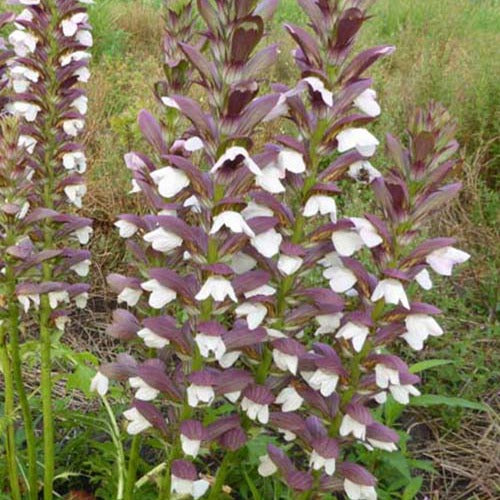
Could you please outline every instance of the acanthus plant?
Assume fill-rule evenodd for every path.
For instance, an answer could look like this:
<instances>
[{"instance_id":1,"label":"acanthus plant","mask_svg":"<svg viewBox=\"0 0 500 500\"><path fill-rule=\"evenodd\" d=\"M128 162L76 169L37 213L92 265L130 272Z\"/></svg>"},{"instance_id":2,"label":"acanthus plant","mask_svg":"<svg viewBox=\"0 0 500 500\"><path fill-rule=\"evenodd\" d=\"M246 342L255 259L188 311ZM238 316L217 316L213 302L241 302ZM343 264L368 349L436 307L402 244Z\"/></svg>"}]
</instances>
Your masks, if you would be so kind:
<instances>
[{"instance_id":1,"label":"acanthus plant","mask_svg":"<svg viewBox=\"0 0 500 500\"><path fill-rule=\"evenodd\" d=\"M104 396L111 379L128 382L135 392L131 407L124 412L129 434L136 435L153 428L167 449L160 497L170 498L171 493L219 498L232 462L251 437L264 432L287 446L269 445L258 471L266 477L276 472L300 499L342 490L352 500L377 498L375 477L363 466L351 461L358 444L391 452L397 448L399 434L374 419L371 408L384 403L389 392L396 401L406 405L420 380L394 352L403 343L420 350L427 337L444 333L433 317L440 310L419 300L418 287L431 288L429 265L437 274L449 275L454 264L466 261L469 255L452 247L453 241L444 237L425 241L423 231L431 215L459 191L459 183L444 184L456 165L454 127L445 110L436 104L418 113L408 129L409 147L388 135L387 146L392 165L383 174L369 163L380 142L364 127L381 112L366 69L395 49L388 46L374 47L352 57L352 48L372 1L300 0L313 32L292 25L285 26L299 46L294 53L302 77L295 86L273 85L274 94L258 97L264 73L276 58L275 46L254 52L277 2L198 1L198 10L206 26L196 47L180 42L178 46L199 77L196 82L204 91L204 109L195 99L156 87L171 120L173 109L191 123L177 141L165 140L165 129L146 111L139 116L139 126L154 151L154 157L135 152L126 155L135 192L142 192L154 212L147 215L123 214L116 223L133 256L128 275L110 275L109 282L121 302L134 309L116 309L108 333L133 345L141 359L122 353L115 362L102 364L91 387ZM337 214L340 181L364 183L374 194L377 210L372 214L348 214L348 200L344 200L346 214ZM296 135L281 135L256 154L254 143L261 122L286 118L295 126ZM198 457L208 455L222 459L217 471L208 469ZM215 477L211 484L199 475L196 465ZM224 408L223 416L215 417L214 410Z\"/></svg>"},{"instance_id":2,"label":"acanthus plant","mask_svg":"<svg viewBox=\"0 0 500 500\"><path fill-rule=\"evenodd\" d=\"M32 332L39 340L40 386L43 414L43 494L45 499L53 498L55 425L52 396L52 345L64 331L73 305L83 309L87 302L89 285L81 282L89 272L90 252L82 247L88 243L92 231L90 219L76 215L75 210L80 208L86 190L83 175L87 167L83 145L77 140L84 128L88 100L80 86L89 78L88 60L91 56L87 51L92 44L92 35L83 3L75 0L18 0L25 9L11 19L13 25L7 40L12 50L6 64L6 115L4 127L9 132L2 136L2 275L2 293L9 305L1 312L15 384L15 392L20 401L26 438L29 471L26 489L30 498L38 498L37 454L32 415L23 382L19 340L20 332ZM10 480L12 498L20 498L20 484L13 470Z\"/></svg>"}]
</instances>

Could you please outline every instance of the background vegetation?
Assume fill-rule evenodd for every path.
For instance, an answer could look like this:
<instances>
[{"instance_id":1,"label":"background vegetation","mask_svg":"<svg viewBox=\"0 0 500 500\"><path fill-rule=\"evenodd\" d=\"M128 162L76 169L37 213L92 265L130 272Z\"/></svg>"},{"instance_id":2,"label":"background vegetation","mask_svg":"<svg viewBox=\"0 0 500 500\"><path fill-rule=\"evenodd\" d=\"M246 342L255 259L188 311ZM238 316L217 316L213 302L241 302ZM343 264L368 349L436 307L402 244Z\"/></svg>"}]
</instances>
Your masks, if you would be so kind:
<instances>
[{"instance_id":1,"label":"background vegetation","mask_svg":"<svg viewBox=\"0 0 500 500\"><path fill-rule=\"evenodd\" d=\"M422 484L422 492L434 499L498 498L500 487L498 453L496 449L499 376L498 279L498 186L500 147L500 58L500 2L496 0L379 0L373 10L373 19L367 23L360 45L390 43L397 46L397 52L377 67L373 75L383 111L374 132L381 138L384 131L401 134L412 108L434 99L446 105L459 122L458 136L462 145L464 189L459 201L436 217L432 229L458 238L460 247L474 256L456 278L437 283L432 302L447 312L441 322L446 336L432 341L424 354L405 354L415 362L430 358L448 360L424 373L424 393L471 400L485 404L485 412L472 409L460 399L428 398L428 408L413 408L403 417L413 436L408 443L413 459L404 452L387 460L387 483L401 483L406 489L404 495L387 493L387 498L413 498ZM90 110L86 140L90 157L89 190L85 205L86 214L95 219L96 236L93 243L95 294L84 316L73 318L71 330L62 340L57 352L61 367L72 367L69 383L60 383L60 446L61 474L58 484L77 489L97 488L99 498L112 498L114 470L108 465L114 460L106 417L95 401L89 404L81 390L93 372L86 366L109 354L113 345L103 334L110 307L104 284L108 271L120 267L124 250L112 227L116 214L128 211L136 201L126 195L131 186L122 155L132 149L144 149L135 119L140 108L157 109L152 92L153 83L161 77L161 48L162 24L160 0L98 0L91 10L95 41L92 78L88 87ZM293 45L280 27L283 22L305 22L295 0L282 0L270 37L280 43L281 57L271 78L282 81L293 80L296 70L289 55ZM241 479L249 498L257 498L244 468ZM261 444L257 441L247 460L249 468L256 461ZM352 203L359 208L368 202L352 191ZM387 420L398 418L400 407L387 408ZM283 498L279 492L267 493L261 489L262 498ZM384 168L384 157L380 154L376 167ZM87 416L78 415L73 409L87 409ZM145 473L148 456L142 456ZM36 380L36 359L33 359L34 376ZM76 417L82 428L73 424ZM434 403L448 402L447 407Z\"/></svg>"}]
</instances>

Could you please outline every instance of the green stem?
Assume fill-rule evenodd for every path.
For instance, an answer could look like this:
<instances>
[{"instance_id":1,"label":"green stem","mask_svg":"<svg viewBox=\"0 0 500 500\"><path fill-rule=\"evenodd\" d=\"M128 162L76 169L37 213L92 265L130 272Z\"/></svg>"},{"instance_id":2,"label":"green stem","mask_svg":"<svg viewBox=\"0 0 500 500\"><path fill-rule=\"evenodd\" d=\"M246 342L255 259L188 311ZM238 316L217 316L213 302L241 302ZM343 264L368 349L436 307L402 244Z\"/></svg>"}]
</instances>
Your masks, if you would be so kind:
<instances>
[{"instance_id":1,"label":"green stem","mask_svg":"<svg viewBox=\"0 0 500 500\"><path fill-rule=\"evenodd\" d=\"M117 456L118 479L117 494L116 500L123 500L124 496L124 479L126 475L125 466L125 457L120 438L120 431L113 412L106 397L102 395L102 400L109 418L111 427L111 436L116 450Z\"/></svg>"},{"instance_id":2,"label":"green stem","mask_svg":"<svg viewBox=\"0 0 500 500\"><path fill-rule=\"evenodd\" d=\"M7 340L4 326L2 324L0 332L0 359L2 364L4 383L4 417L6 421L5 443L8 470L10 489L10 495L13 500L21 500L21 496L17 466L14 421L14 383L12 375L9 356L7 346Z\"/></svg>"},{"instance_id":3,"label":"green stem","mask_svg":"<svg viewBox=\"0 0 500 500\"><path fill-rule=\"evenodd\" d=\"M133 437L130 451L129 462L128 466L124 500L134 500L134 492L137 474L137 469L139 460L139 456L141 439L140 434Z\"/></svg>"},{"instance_id":4,"label":"green stem","mask_svg":"<svg viewBox=\"0 0 500 500\"><path fill-rule=\"evenodd\" d=\"M37 462L36 459L36 441L32 416L22 377L22 371L19 340L19 307L15 300L15 277L11 266L6 266L6 279L9 284L8 296L9 304L9 320L8 324L9 334L9 344L12 360L12 373L22 413L27 450L28 464L28 475L29 497L32 500L37 500L38 496Z\"/></svg>"},{"instance_id":5,"label":"green stem","mask_svg":"<svg viewBox=\"0 0 500 500\"><path fill-rule=\"evenodd\" d=\"M227 452L224 457L220 466L217 472L214 485L211 487L210 494L207 500L219 500L221 497L221 493L232 461L235 456L235 452Z\"/></svg>"},{"instance_id":6,"label":"green stem","mask_svg":"<svg viewBox=\"0 0 500 500\"><path fill-rule=\"evenodd\" d=\"M40 314L40 331L41 353L41 392L43 416L44 465L44 500L51 500L53 497L53 485L55 464L54 453L54 427L52 401L52 382L51 378L52 372L51 345L51 330L49 323L51 311L49 302L48 295L44 294L41 299Z\"/></svg>"}]
</instances>

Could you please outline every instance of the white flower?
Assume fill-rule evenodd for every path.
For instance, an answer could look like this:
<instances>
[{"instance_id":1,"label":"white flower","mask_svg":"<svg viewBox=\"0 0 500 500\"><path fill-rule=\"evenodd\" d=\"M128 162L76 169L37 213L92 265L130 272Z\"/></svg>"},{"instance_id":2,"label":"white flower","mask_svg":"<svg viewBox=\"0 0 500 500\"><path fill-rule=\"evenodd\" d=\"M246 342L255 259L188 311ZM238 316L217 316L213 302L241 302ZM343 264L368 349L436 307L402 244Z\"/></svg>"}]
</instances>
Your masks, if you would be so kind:
<instances>
[{"instance_id":1,"label":"white flower","mask_svg":"<svg viewBox=\"0 0 500 500\"><path fill-rule=\"evenodd\" d=\"M434 318L428 315L422 314L411 314L406 317L405 322L407 331L400 337L404 338L411 347L416 350L421 350L423 347L425 342L429 336L440 336L443 334L443 330Z\"/></svg>"},{"instance_id":2,"label":"white flower","mask_svg":"<svg viewBox=\"0 0 500 500\"><path fill-rule=\"evenodd\" d=\"M38 309L40 304L40 296L37 294L29 294L27 295L21 294L19 295L18 296L18 300L23 307L24 312L27 313L29 310L30 305L30 301L32 301L36 309Z\"/></svg>"},{"instance_id":3,"label":"white flower","mask_svg":"<svg viewBox=\"0 0 500 500\"><path fill-rule=\"evenodd\" d=\"M77 308L82 309L84 309L87 305L89 295L88 292L83 292L74 297L75 304Z\"/></svg>"},{"instance_id":4,"label":"white flower","mask_svg":"<svg viewBox=\"0 0 500 500\"><path fill-rule=\"evenodd\" d=\"M19 0L19 3L23 5L29 5L27 6L34 5L38 5L40 4L40 0Z\"/></svg>"},{"instance_id":5,"label":"white flower","mask_svg":"<svg viewBox=\"0 0 500 500\"><path fill-rule=\"evenodd\" d=\"M184 454L194 457L198 455L200 448L201 444L201 440L194 440L189 438L181 433L180 437L182 450L183 450Z\"/></svg>"},{"instance_id":6,"label":"white flower","mask_svg":"<svg viewBox=\"0 0 500 500\"><path fill-rule=\"evenodd\" d=\"M89 30L79 30L76 35L76 39L79 43L80 44L86 47L92 47L93 43L93 39L92 34Z\"/></svg>"},{"instance_id":7,"label":"white flower","mask_svg":"<svg viewBox=\"0 0 500 500\"><path fill-rule=\"evenodd\" d=\"M245 298L249 298L260 295L268 296L272 296L276 293L276 289L269 285L265 284L253 289L248 291L244 293Z\"/></svg>"},{"instance_id":8,"label":"white flower","mask_svg":"<svg viewBox=\"0 0 500 500\"><path fill-rule=\"evenodd\" d=\"M451 276L454 265L466 262L470 258L470 254L450 246L447 247L435 250L426 256L426 261L436 273L446 276Z\"/></svg>"},{"instance_id":9,"label":"white flower","mask_svg":"<svg viewBox=\"0 0 500 500\"><path fill-rule=\"evenodd\" d=\"M256 420L263 424L267 424L269 420L269 406L264 404L260 404L253 401L244 396L241 402L241 406L242 410L246 412L249 418L254 421Z\"/></svg>"},{"instance_id":10,"label":"white flower","mask_svg":"<svg viewBox=\"0 0 500 500\"><path fill-rule=\"evenodd\" d=\"M69 19L64 19L61 23L61 28L65 37L72 37L77 33L78 29L78 25L88 22L88 14L84 13L85 12L81 12L73 15Z\"/></svg>"},{"instance_id":11,"label":"white flower","mask_svg":"<svg viewBox=\"0 0 500 500\"><path fill-rule=\"evenodd\" d=\"M86 245L89 241L93 231L92 227L88 226L86 226L76 230L71 234L76 237L81 245Z\"/></svg>"},{"instance_id":12,"label":"white flower","mask_svg":"<svg viewBox=\"0 0 500 500\"><path fill-rule=\"evenodd\" d=\"M318 214L325 215L329 215L332 221L332 222L336 222L337 216L337 209L335 200L331 196L321 195L314 195L308 199L304 208L303 213L304 217L312 217Z\"/></svg>"},{"instance_id":13,"label":"white flower","mask_svg":"<svg viewBox=\"0 0 500 500\"><path fill-rule=\"evenodd\" d=\"M252 269L256 266L257 262L254 258L242 252L237 252L239 253L234 254L231 261L230 265L233 270L236 274L242 274Z\"/></svg>"},{"instance_id":14,"label":"white flower","mask_svg":"<svg viewBox=\"0 0 500 500\"><path fill-rule=\"evenodd\" d=\"M319 327L315 332L315 336L324 334L333 333L340 327L340 322L343 316L343 313L333 313L335 314L320 315L316 317Z\"/></svg>"},{"instance_id":15,"label":"white flower","mask_svg":"<svg viewBox=\"0 0 500 500\"><path fill-rule=\"evenodd\" d=\"M345 267L332 267L327 269L323 272L323 276L329 280L330 288L337 293L343 293L349 290L356 284L357 280L356 276L349 268Z\"/></svg>"},{"instance_id":16,"label":"white flower","mask_svg":"<svg viewBox=\"0 0 500 500\"><path fill-rule=\"evenodd\" d=\"M77 51L61 56L59 60L62 67L68 66L71 62L75 61L79 61L84 60L92 58L91 57L90 53L83 51Z\"/></svg>"},{"instance_id":17,"label":"white flower","mask_svg":"<svg viewBox=\"0 0 500 500\"><path fill-rule=\"evenodd\" d=\"M203 479L192 481L185 479L179 478L172 474L171 489L172 493L177 493L183 497L187 495L192 496L195 500L203 496L206 492L210 486L209 482Z\"/></svg>"},{"instance_id":18,"label":"white flower","mask_svg":"<svg viewBox=\"0 0 500 500\"><path fill-rule=\"evenodd\" d=\"M383 298L387 304L396 304L401 303L406 309L410 309L410 305L403 285L398 279L389 278L380 281L377 285L371 297L371 301L375 302Z\"/></svg>"},{"instance_id":19,"label":"white flower","mask_svg":"<svg viewBox=\"0 0 500 500\"><path fill-rule=\"evenodd\" d=\"M84 153L80 151L73 151L75 152L65 153L62 158L64 168L68 170L75 170L79 173L85 173L87 165L86 158Z\"/></svg>"},{"instance_id":20,"label":"white flower","mask_svg":"<svg viewBox=\"0 0 500 500\"><path fill-rule=\"evenodd\" d=\"M304 160L303 155L296 151L286 149L279 152L277 162L278 162L278 166L282 172L288 171L297 174L305 172L306 166Z\"/></svg>"},{"instance_id":21,"label":"white flower","mask_svg":"<svg viewBox=\"0 0 500 500\"><path fill-rule=\"evenodd\" d=\"M228 296L233 302L238 302L235 292L229 280L219 276L210 276L206 281L196 296L195 295L196 300L201 301L205 300L209 297L212 297L215 301L222 302Z\"/></svg>"},{"instance_id":22,"label":"white flower","mask_svg":"<svg viewBox=\"0 0 500 500\"><path fill-rule=\"evenodd\" d=\"M354 101L354 105L360 109L364 113L371 117L376 117L380 115L381 109L377 101L376 102L377 92L372 89L365 89Z\"/></svg>"},{"instance_id":23,"label":"white flower","mask_svg":"<svg viewBox=\"0 0 500 500\"><path fill-rule=\"evenodd\" d=\"M421 394L418 389L411 385L390 385L389 389L394 399L399 403L405 405L409 403L409 395L418 396Z\"/></svg>"},{"instance_id":24,"label":"white flower","mask_svg":"<svg viewBox=\"0 0 500 500\"><path fill-rule=\"evenodd\" d=\"M376 500L377 496L375 488L372 486L361 485L353 482L346 478L344 480L344 489L347 495L350 500Z\"/></svg>"},{"instance_id":25,"label":"white flower","mask_svg":"<svg viewBox=\"0 0 500 500\"><path fill-rule=\"evenodd\" d=\"M91 381L90 388L90 392L97 392L101 397L107 394L109 387L109 378L103 374L99 370Z\"/></svg>"},{"instance_id":26,"label":"white flower","mask_svg":"<svg viewBox=\"0 0 500 500\"><path fill-rule=\"evenodd\" d=\"M228 228L234 233L238 234L243 233L250 237L255 237L255 234L248 224L245 221L243 217L240 213L233 211L226 211L221 213L214 217L212 227L209 234L216 234L224 225Z\"/></svg>"},{"instance_id":27,"label":"white flower","mask_svg":"<svg viewBox=\"0 0 500 500\"><path fill-rule=\"evenodd\" d=\"M363 247L363 241L359 234L355 231L349 230L341 230L332 232L332 241L334 245L335 249L339 255L349 257L359 250Z\"/></svg>"},{"instance_id":28,"label":"white flower","mask_svg":"<svg viewBox=\"0 0 500 500\"><path fill-rule=\"evenodd\" d=\"M210 405L215 398L215 394L213 388L210 386L198 386L192 383L187 389L188 402L189 406L193 407L197 407L200 402Z\"/></svg>"},{"instance_id":29,"label":"white flower","mask_svg":"<svg viewBox=\"0 0 500 500\"><path fill-rule=\"evenodd\" d=\"M139 300L142 293L140 289L125 287L119 294L117 297L117 303L124 302L130 307L134 307Z\"/></svg>"},{"instance_id":30,"label":"white flower","mask_svg":"<svg viewBox=\"0 0 500 500\"><path fill-rule=\"evenodd\" d=\"M191 183L190 182L189 178L182 170L168 166L151 172L151 177L157 185L160 195L167 198L171 198L175 196Z\"/></svg>"},{"instance_id":31,"label":"white flower","mask_svg":"<svg viewBox=\"0 0 500 500\"><path fill-rule=\"evenodd\" d=\"M367 440L374 448L382 449L383 450L389 452L397 451L397 447L395 443L391 442L387 442L381 441L368 437Z\"/></svg>"},{"instance_id":32,"label":"white flower","mask_svg":"<svg viewBox=\"0 0 500 500\"><path fill-rule=\"evenodd\" d=\"M156 398L160 391L148 385L142 378L138 377L129 377L129 383L132 388L138 389L135 394L135 398L144 401L150 401Z\"/></svg>"},{"instance_id":33,"label":"white flower","mask_svg":"<svg viewBox=\"0 0 500 500\"><path fill-rule=\"evenodd\" d=\"M348 322L340 328L336 335L336 338L343 338L347 340L351 340L353 347L356 352L361 352L366 339L369 333L369 329L367 326L358 324L352 322Z\"/></svg>"},{"instance_id":34,"label":"white flower","mask_svg":"<svg viewBox=\"0 0 500 500\"><path fill-rule=\"evenodd\" d=\"M114 223L114 226L118 228L120 237L125 238L129 238L131 237L137 232L138 228L136 225L128 221L124 220L119 220Z\"/></svg>"},{"instance_id":35,"label":"white flower","mask_svg":"<svg viewBox=\"0 0 500 500\"><path fill-rule=\"evenodd\" d=\"M325 88L323 81L318 78L314 77L308 77L303 79L304 83L305 81L313 91L320 93L322 99L325 104L330 107L333 105L333 96L332 92Z\"/></svg>"},{"instance_id":36,"label":"white flower","mask_svg":"<svg viewBox=\"0 0 500 500\"><path fill-rule=\"evenodd\" d=\"M218 160L215 164L210 171L210 173L214 173L222 167L226 161L234 161L239 156L243 156L244 158L243 162L246 166L253 174L258 176L262 173L259 167L250 156L248 152L245 148L238 146L233 146L228 149L225 152Z\"/></svg>"},{"instance_id":37,"label":"white flower","mask_svg":"<svg viewBox=\"0 0 500 500\"><path fill-rule=\"evenodd\" d=\"M138 411L136 407L133 407L123 412L123 415L129 422L127 426L127 434L134 435L138 434L152 426L150 422Z\"/></svg>"},{"instance_id":38,"label":"white flower","mask_svg":"<svg viewBox=\"0 0 500 500\"><path fill-rule=\"evenodd\" d=\"M268 477L278 471L277 467L267 454L259 457L259 462L258 472L260 476L264 477Z\"/></svg>"},{"instance_id":39,"label":"white flower","mask_svg":"<svg viewBox=\"0 0 500 500\"><path fill-rule=\"evenodd\" d=\"M399 385L399 370L392 369L381 363L378 363L375 367L376 382L377 386L383 389L388 388L390 384Z\"/></svg>"},{"instance_id":40,"label":"white flower","mask_svg":"<svg viewBox=\"0 0 500 500\"><path fill-rule=\"evenodd\" d=\"M80 119L68 119L63 122L63 129L66 134L72 137L76 137L83 129L85 124L84 120Z\"/></svg>"},{"instance_id":41,"label":"white flower","mask_svg":"<svg viewBox=\"0 0 500 500\"><path fill-rule=\"evenodd\" d=\"M349 128L342 131L337 135L338 147L338 151L342 153L355 148L363 157L371 157L375 152L379 142L368 130L361 128Z\"/></svg>"},{"instance_id":42,"label":"white flower","mask_svg":"<svg viewBox=\"0 0 500 500\"><path fill-rule=\"evenodd\" d=\"M69 202L76 206L78 208L82 208L82 200L85 195L87 191L87 188L85 184L78 184L74 185L68 185L63 189L67 197Z\"/></svg>"},{"instance_id":43,"label":"white flower","mask_svg":"<svg viewBox=\"0 0 500 500\"><path fill-rule=\"evenodd\" d=\"M334 393L338 384L339 376L334 373L323 371L322 369L318 369L314 372L302 372L301 374L307 382L309 386L315 390L320 391L323 397L327 397Z\"/></svg>"},{"instance_id":44,"label":"white flower","mask_svg":"<svg viewBox=\"0 0 500 500\"><path fill-rule=\"evenodd\" d=\"M80 114L84 115L87 113L88 109L88 99L85 95L81 95L76 99L72 102L71 106L75 108Z\"/></svg>"},{"instance_id":45,"label":"white flower","mask_svg":"<svg viewBox=\"0 0 500 500\"><path fill-rule=\"evenodd\" d=\"M160 349L170 344L169 340L158 335L151 330L147 328L143 328L136 333L141 338L142 338L146 346L151 348Z\"/></svg>"},{"instance_id":46,"label":"white flower","mask_svg":"<svg viewBox=\"0 0 500 500\"><path fill-rule=\"evenodd\" d=\"M251 239L250 243L259 253L265 257L270 258L274 256L279 253L279 249L283 238L281 234L277 232L274 228L270 229L257 235Z\"/></svg>"},{"instance_id":47,"label":"white flower","mask_svg":"<svg viewBox=\"0 0 500 500\"><path fill-rule=\"evenodd\" d=\"M232 366L239 358L241 351L231 351L225 353L218 361L219 365L223 368L228 368ZM228 399L234 403L238 399L240 392L236 393L230 393L224 394ZM234 402L230 397L235 396Z\"/></svg>"},{"instance_id":48,"label":"white flower","mask_svg":"<svg viewBox=\"0 0 500 500\"><path fill-rule=\"evenodd\" d=\"M350 220L355 226L355 228L361 238L363 242L368 248L372 248L377 246L381 244L383 240L379 234L374 226L367 220L363 218L351 217Z\"/></svg>"},{"instance_id":49,"label":"white flower","mask_svg":"<svg viewBox=\"0 0 500 500\"><path fill-rule=\"evenodd\" d=\"M432 288L433 284L429 273L427 269L422 269L415 277L415 279L422 289L427 290L433 289Z\"/></svg>"},{"instance_id":50,"label":"white flower","mask_svg":"<svg viewBox=\"0 0 500 500\"><path fill-rule=\"evenodd\" d=\"M14 30L9 36L9 41L11 45L12 45L17 56L22 57L26 57L31 53L35 51L38 42L38 38L31 34L25 31L21 30Z\"/></svg>"},{"instance_id":51,"label":"white flower","mask_svg":"<svg viewBox=\"0 0 500 500\"><path fill-rule=\"evenodd\" d=\"M28 122L34 122L36 119L38 114L41 110L40 106L24 101L14 101L10 107L11 110L14 115L22 117Z\"/></svg>"},{"instance_id":52,"label":"white flower","mask_svg":"<svg viewBox=\"0 0 500 500\"><path fill-rule=\"evenodd\" d=\"M91 263L90 259L85 259L70 267L71 270L75 272L78 276L83 277L87 276L89 273Z\"/></svg>"},{"instance_id":53,"label":"white flower","mask_svg":"<svg viewBox=\"0 0 500 500\"><path fill-rule=\"evenodd\" d=\"M282 406L282 412L292 412L298 410L301 406L304 400L293 387L286 387L281 390L276 399L275 403Z\"/></svg>"},{"instance_id":54,"label":"white flower","mask_svg":"<svg viewBox=\"0 0 500 500\"><path fill-rule=\"evenodd\" d=\"M169 288L162 285L156 279L152 279L141 284L141 288L146 291L150 291L150 294L148 302L151 307L155 309L160 309L171 302L175 299L177 295L175 291Z\"/></svg>"},{"instance_id":55,"label":"white flower","mask_svg":"<svg viewBox=\"0 0 500 500\"><path fill-rule=\"evenodd\" d=\"M344 437L352 434L356 438L360 440L365 440L366 434L366 426L363 424L352 418L349 414L345 414L342 421L341 426L339 430L340 435Z\"/></svg>"},{"instance_id":56,"label":"white flower","mask_svg":"<svg viewBox=\"0 0 500 500\"><path fill-rule=\"evenodd\" d=\"M299 270L303 263L303 259L297 256L292 256L281 254L278 260L278 268L280 272L286 276L292 275Z\"/></svg>"},{"instance_id":57,"label":"white flower","mask_svg":"<svg viewBox=\"0 0 500 500\"><path fill-rule=\"evenodd\" d=\"M77 77L77 81L81 82L82 83L86 83L89 81L90 77L90 71L87 67L83 66L78 68L73 72L73 76Z\"/></svg>"},{"instance_id":58,"label":"white flower","mask_svg":"<svg viewBox=\"0 0 500 500\"><path fill-rule=\"evenodd\" d=\"M310 459L309 465L313 467L314 470L320 470L324 468L326 474L332 476L335 472L336 466L336 462L335 458L327 458L329 459L323 457L314 450L313 449Z\"/></svg>"},{"instance_id":59,"label":"white flower","mask_svg":"<svg viewBox=\"0 0 500 500\"><path fill-rule=\"evenodd\" d=\"M261 174L257 176L255 181L256 185L260 187L264 190L270 193L275 194L283 193L285 191L285 187L281 182L284 176L282 172L279 167L273 164L269 164L261 170Z\"/></svg>"},{"instance_id":60,"label":"white flower","mask_svg":"<svg viewBox=\"0 0 500 500\"><path fill-rule=\"evenodd\" d=\"M66 331L65 330L66 324L70 322L70 318L67 316L57 316L54 321L57 329L62 332Z\"/></svg>"},{"instance_id":61,"label":"white flower","mask_svg":"<svg viewBox=\"0 0 500 500\"><path fill-rule=\"evenodd\" d=\"M235 312L238 317L242 316L246 317L247 324L249 329L253 330L259 326L267 315L267 310L266 306L260 303L250 303L246 302L236 307Z\"/></svg>"},{"instance_id":62,"label":"white flower","mask_svg":"<svg viewBox=\"0 0 500 500\"><path fill-rule=\"evenodd\" d=\"M194 339L199 349L201 355L205 358L209 358L212 352L214 356L218 360L222 358L226 351L226 347L223 340L221 336L215 336L198 333Z\"/></svg>"},{"instance_id":63,"label":"white flower","mask_svg":"<svg viewBox=\"0 0 500 500\"><path fill-rule=\"evenodd\" d=\"M265 206L256 203L251 200L247 205L242 211L241 214L246 220L251 219L257 217L273 217L274 213L271 209Z\"/></svg>"},{"instance_id":64,"label":"white flower","mask_svg":"<svg viewBox=\"0 0 500 500\"><path fill-rule=\"evenodd\" d=\"M157 251L167 253L172 251L181 246L183 242L182 238L176 234L172 232L168 231L161 227L156 229L145 234L143 238L145 242L151 243L153 249Z\"/></svg>"},{"instance_id":65,"label":"white flower","mask_svg":"<svg viewBox=\"0 0 500 500\"><path fill-rule=\"evenodd\" d=\"M64 290L59 290L61 291L56 291L50 292L48 293L49 303L49 304L52 309L56 309L58 307L59 303L68 303L69 301L69 296L68 292Z\"/></svg>"},{"instance_id":66,"label":"white flower","mask_svg":"<svg viewBox=\"0 0 500 500\"><path fill-rule=\"evenodd\" d=\"M283 371L289 371L295 375L297 371L298 363L298 356L286 354L282 352L277 349L273 349L272 353L274 362L279 369Z\"/></svg>"},{"instance_id":67,"label":"white flower","mask_svg":"<svg viewBox=\"0 0 500 500\"><path fill-rule=\"evenodd\" d=\"M10 68L10 73L13 87L15 92L18 93L26 92L30 86L30 82L34 83L38 82L40 76L39 72L28 67L19 64Z\"/></svg>"},{"instance_id":68,"label":"white flower","mask_svg":"<svg viewBox=\"0 0 500 500\"><path fill-rule=\"evenodd\" d=\"M197 213L197 214L201 213L202 209L201 204L197 197L194 195L192 195L184 201L183 206L187 208L190 208L193 213Z\"/></svg>"},{"instance_id":69,"label":"white flower","mask_svg":"<svg viewBox=\"0 0 500 500\"><path fill-rule=\"evenodd\" d=\"M28 153L31 154L33 153L36 145L38 141L33 137L28 135L20 135L18 141L18 146L21 148L25 148Z\"/></svg>"},{"instance_id":70,"label":"white flower","mask_svg":"<svg viewBox=\"0 0 500 500\"><path fill-rule=\"evenodd\" d=\"M348 172L348 175L352 178L358 181L365 183L371 183L373 180L382 176L382 174L367 161L359 161L350 165Z\"/></svg>"}]
</instances>

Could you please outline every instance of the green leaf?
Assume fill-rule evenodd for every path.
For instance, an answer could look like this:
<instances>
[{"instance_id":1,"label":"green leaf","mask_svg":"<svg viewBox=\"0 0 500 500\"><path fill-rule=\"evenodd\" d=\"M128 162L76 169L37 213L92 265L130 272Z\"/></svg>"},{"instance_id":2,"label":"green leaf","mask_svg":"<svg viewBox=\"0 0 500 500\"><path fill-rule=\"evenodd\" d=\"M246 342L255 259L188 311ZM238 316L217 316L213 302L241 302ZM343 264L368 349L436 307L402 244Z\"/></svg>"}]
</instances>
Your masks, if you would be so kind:
<instances>
[{"instance_id":1,"label":"green leaf","mask_svg":"<svg viewBox=\"0 0 500 500\"><path fill-rule=\"evenodd\" d=\"M254 499L257 500L261 500L261 496L256 486L251 479L245 469L243 469L243 474L248 485L252 493Z\"/></svg>"},{"instance_id":2,"label":"green leaf","mask_svg":"<svg viewBox=\"0 0 500 500\"><path fill-rule=\"evenodd\" d=\"M470 401L462 398L427 394L422 396L411 398L410 404L413 406L427 407L439 405L444 405L450 407L455 407L464 408L482 411L486 411L486 406L482 403Z\"/></svg>"},{"instance_id":3,"label":"green leaf","mask_svg":"<svg viewBox=\"0 0 500 500\"><path fill-rule=\"evenodd\" d=\"M67 382L67 390L77 389L82 391L86 396L90 396L90 384L92 379L95 374L95 370L82 364L81 365L77 365L73 373L69 375Z\"/></svg>"},{"instance_id":4,"label":"green leaf","mask_svg":"<svg viewBox=\"0 0 500 500\"><path fill-rule=\"evenodd\" d=\"M403 500L410 500L414 499L420 490L422 485L423 481L422 477L418 476L413 478L410 481L403 492L402 499Z\"/></svg>"},{"instance_id":5,"label":"green leaf","mask_svg":"<svg viewBox=\"0 0 500 500\"><path fill-rule=\"evenodd\" d=\"M431 369L436 367L455 363L451 360L441 359L431 359L427 360L413 364L408 370L412 373L419 373L425 370Z\"/></svg>"},{"instance_id":6,"label":"green leaf","mask_svg":"<svg viewBox=\"0 0 500 500\"><path fill-rule=\"evenodd\" d=\"M412 479L411 478L411 473L410 468L408 462L406 458L402 453L396 452L389 452L381 454L381 460L386 464L397 470L398 472L408 480Z\"/></svg>"}]
</instances>

